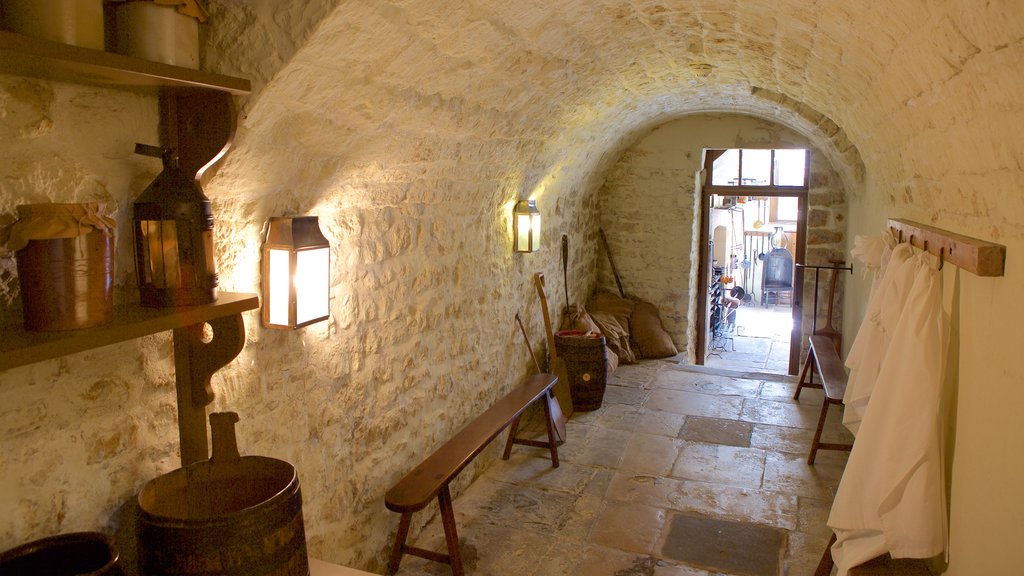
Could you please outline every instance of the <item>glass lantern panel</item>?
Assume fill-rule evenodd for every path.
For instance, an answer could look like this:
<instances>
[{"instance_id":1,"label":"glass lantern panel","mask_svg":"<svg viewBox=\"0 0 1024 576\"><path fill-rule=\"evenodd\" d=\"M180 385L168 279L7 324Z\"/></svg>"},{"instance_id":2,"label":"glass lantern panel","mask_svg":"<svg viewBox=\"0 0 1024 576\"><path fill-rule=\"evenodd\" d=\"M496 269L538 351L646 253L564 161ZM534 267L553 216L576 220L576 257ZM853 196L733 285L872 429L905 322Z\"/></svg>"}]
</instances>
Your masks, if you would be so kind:
<instances>
[{"instance_id":1,"label":"glass lantern panel","mask_svg":"<svg viewBox=\"0 0 1024 576\"><path fill-rule=\"evenodd\" d=\"M139 220L144 256L144 282L160 289L181 286L180 262L178 256L178 247L176 223L174 220Z\"/></svg>"},{"instance_id":2,"label":"glass lantern panel","mask_svg":"<svg viewBox=\"0 0 1024 576\"><path fill-rule=\"evenodd\" d=\"M540 244L541 222L541 215L538 213L534 213L531 218L530 229L530 251L538 251Z\"/></svg>"},{"instance_id":3,"label":"glass lantern panel","mask_svg":"<svg viewBox=\"0 0 1024 576\"><path fill-rule=\"evenodd\" d=\"M329 316L329 247L299 251L296 255L296 269L294 283L296 294L296 324L300 324Z\"/></svg>"},{"instance_id":4,"label":"glass lantern panel","mask_svg":"<svg viewBox=\"0 0 1024 576\"><path fill-rule=\"evenodd\" d=\"M290 261L290 254L288 250L268 249L268 269L269 283L265 306L269 306L268 320L270 324L285 326L289 325L289 307L291 280Z\"/></svg>"},{"instance_id":5,"label":"glass lantern panel","mask_svg":"<svg viewBox=\"0 0 1024 576\"><path fill-rule=\"evenodd\" d=\"M516 236L514 240L515 244L514 249L519 252L524 252L529 251L530 233L530 214L515 214L516 221L515 230Z\"/></svg>"}]
</instances>

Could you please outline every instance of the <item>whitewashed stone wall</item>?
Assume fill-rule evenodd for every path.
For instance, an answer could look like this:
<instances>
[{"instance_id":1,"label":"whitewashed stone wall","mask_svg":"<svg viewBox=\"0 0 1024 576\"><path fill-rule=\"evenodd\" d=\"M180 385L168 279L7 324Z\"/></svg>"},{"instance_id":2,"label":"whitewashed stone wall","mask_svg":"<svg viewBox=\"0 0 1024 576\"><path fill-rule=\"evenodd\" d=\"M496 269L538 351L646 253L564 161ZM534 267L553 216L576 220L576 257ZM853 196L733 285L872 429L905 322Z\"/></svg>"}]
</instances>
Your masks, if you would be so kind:
<instances>
[{"instance_id":1,"label":"whitewashed stone wall","mask_svg":"<svg viewBox=\"0 0 1024 576\"><path fill-rule=\"evenodd\" d=\"M718 148L811 147L806 138L778 124L748 116L702 114L675 120L656 127L627 150L609 173L601 191L600 222L606 231L619 274L627 291L658 306L663 326L672 336L680 351L694 358L696 299L705 282L697 278L698 248L706 245L699 223L699 200L696 190L697 173L702 167L704 149ZM846 199L842 182L823 154L812 147L806 263L827 266L829 258L843 259L846 241ZM598 285L613 292L617 289L607 260L601 258ZM805 278L807 299L804 308L804 327L810 332L812 311L813 277ZM821 302L828 300L827 282L820 282ZM834 310L835 325L841 325L841 309ZM842 293L839 289L836 302L842 302Z\"/></svg>"},{"instance_id":2,"label":"whitewashed stone wall","mask_svg":"<svg viewBox=\"0 0 1024 576\"><path fill-rule=\"evenodd\" d=\"M530 277L542 270L557 297L559 234L571 236L572 300L581 300L595 284L599 192L608 170L650 128L687 114L728 112L754 115L794 129L828 160L848 195L848 236L878 232L887 216L907 217L1008 244L1007 276L997 279L960 278L959 404L951 502L950 576L1013 573L1024 463L1009 456L1024 451L1016 414L1024 396L1015 368L1024 311L1012 305L1023 282L1014 260L1024 247L1023 105L1024 5L1013 1L894 2L883 11L862 2L779 0L724 4L719 0L568 0L556 3L412 0L295 2L222 0L213 3L206 66L254 80L255 92L242 100L237 145L206 183L218 220L218 257L225 289L253 292L257 285L259 231L268 216L316 212L333 244L332 320L296 333L266 332L247 314L248 344L241 357L215 377L216 408L240 411L242 450L294 461L302 478L311 553L338 562L379 570L396 519L383 508L382 493L416 461L530 369L511 317L522 310L538 343L541 325ZM121 506L146 479L177 466L169 336L158 336L0 373L1 547L61 531L118 526ZM159 170L157 161L132 157L132 144L156 138L155 101L125 93L4 77L0 82L0 209L35 200L110 200L122 210ZM511 256L509 212L514 199L536 197L548 229L542 253ZM0 262L0 313L7 322L18 318L12 263ZM848 290L847 334L862 313L867 283L855 275ZM128 242L118 240L118 283L131 293ZM693 77L689 63L713 64L707 79Z\"/></svg>"}]
</instances>

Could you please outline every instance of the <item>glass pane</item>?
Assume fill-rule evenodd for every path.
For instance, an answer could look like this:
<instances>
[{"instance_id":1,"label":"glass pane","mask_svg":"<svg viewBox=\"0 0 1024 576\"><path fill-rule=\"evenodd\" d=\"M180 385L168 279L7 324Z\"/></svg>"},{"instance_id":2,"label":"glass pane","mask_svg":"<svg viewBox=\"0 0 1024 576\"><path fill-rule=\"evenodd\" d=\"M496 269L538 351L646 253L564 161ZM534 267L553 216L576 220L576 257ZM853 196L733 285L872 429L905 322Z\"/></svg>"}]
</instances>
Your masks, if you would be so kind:
<instances>
[{"instance_id":1,"label":"glass pane","mask_svg":"<svg viewBox=\"0 0 1024 576\"><path fill-rule=\"evenodd\" d=\"M711 184L717 186L736 186L739 182L739 150L735 149L725 150L723 154L713 161L712 168L712 180Z\"/></svg>"},{"instance_id":2,"label":"glass pane","mask_svg":"<svg viewBox=\"0 0 1024 576\"><path fill-rule=\"evenodd\" d=\"M269 323L283 326L289 324L289 310L291 277L290 264L290 254L287 250L269 249L267 254L268 260L268 292L265 296L264 305L269 307L268 311Z\"/></svg>"},{"instance_id":3,"label":"glass pane","mask_svg":"<svg viewBox=\"0 0 1024 576\"><path fill-rule=\"evenodd\" d=\"M775 180L777 185L782 186L803 186L805 182L806 150L801 149L775 150Z\"/></svg>"},{"instance_id":4,"label":"glass pane","mask_svg":"<svg viewBox=\"0 0 1024 576\"><path fill-rule=\"evenodd\" d=\"M798 215L798 199L795 197L780 197L776 199L776 209L774 217L774 221L791 222L796 222Z\"/></svg>"},{"instance_id":5,"label":"glass pane","mask_svg":"<svg viewBox=\"0 0 1024 576\"><path fill-rule=\"evenodd\" d=\"M326 318L329 314L329 249L325 247L316 249L299 251L296 256L296 269L294 283L296 294L296 324L302 324L321 318Z\"/></svg>"},{"instance_id":6,"label":"glass pane","mask_svg":"<svg viewBox=\"0 0 1024 576\"><path fill-rule=\"evenodd\" d=\"M771 170L771 150L764 150L744 149L742 152L742 164L741 185L766 186L771 184L770 180Z\"/></svg>"}]
</instances>

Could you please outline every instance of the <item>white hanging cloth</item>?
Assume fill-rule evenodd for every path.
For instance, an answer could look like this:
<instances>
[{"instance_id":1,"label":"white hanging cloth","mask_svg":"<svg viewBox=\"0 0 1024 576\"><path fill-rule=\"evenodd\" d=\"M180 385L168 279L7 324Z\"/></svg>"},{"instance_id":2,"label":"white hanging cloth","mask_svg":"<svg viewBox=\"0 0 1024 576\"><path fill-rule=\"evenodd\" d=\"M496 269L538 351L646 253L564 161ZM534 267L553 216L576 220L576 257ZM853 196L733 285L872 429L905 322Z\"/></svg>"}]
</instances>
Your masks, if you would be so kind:
<instances>
[{"instance_id":1,"label":"white hanging cloth","mask_svg":"<svg viewBox=\"0 0 1024 576\"><path fill-rule=\"evenodd\" d=\"M913 281L916 267L903 265L914 255L914 249L908 244L900 244L892 248L884 270L880 269L881 278L873 288L864 318L849 352L845 363L851 370L844 398L843 424L856 435L877 379L880 368ZM878 254L879 261L886 260L884 251ZM881 238L891 238L891 234Z\"/></svg>"},{"instance_id":2,"label":"white hanging cloth","mask_svg":"<svg viewBox=\"0 0 1024 576\"><path fill-rule=\"evenodd\" d=\"M898 246L888 267L907 268L913 279L880 368L828 520L837 537L831 553L841 576L846 576L850 568L888 552L895 558L930 558L943 552L946 540L946 517L940 429L940 405L945 365L946 321L942 307L942 285L936 257L926 253L914 255L900 263L897 259Z\"/></svg>"}]
</instances>

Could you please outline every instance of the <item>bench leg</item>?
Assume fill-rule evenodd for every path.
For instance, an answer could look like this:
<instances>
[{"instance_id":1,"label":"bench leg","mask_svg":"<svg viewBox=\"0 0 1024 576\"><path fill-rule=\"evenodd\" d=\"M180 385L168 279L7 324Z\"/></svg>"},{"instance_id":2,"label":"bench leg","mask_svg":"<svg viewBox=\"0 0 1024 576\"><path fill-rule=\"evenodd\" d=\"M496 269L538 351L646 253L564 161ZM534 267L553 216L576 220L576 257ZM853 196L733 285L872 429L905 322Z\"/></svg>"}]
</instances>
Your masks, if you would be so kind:
<instances>
[{"instance_id":1,"label":"bench leg","mask_svg":"<svg viewBox=\"0 0 1024 576\"><path fill-rule=\"evenodd\" d=\"M438 495L440 511L449 555L449 559L453 576L464 576L464 571L463 569L455 520L450 492L447 484Z\"/></svg>"},{"instance_id":2,"label":"bench leg","mask_svg":"<svg viewBox=\"0 0 1024 576\"><path fill-rule=\"evenodd\" d=\"M392 576L397 573L404 552L404 548L410 527L412 512L406 512L401 514L401 518L389 561L387 572L388 576Z\"/></svg>"},{"instance_id":3,"label":"bench leg","mask_svg":"<svg viewBox=\"0 0 1024 576\"><path fill-rule=\"evenodd\" d=\"M827 396L823 400L822 407L814 438L811 447L810 453L808 459L808 464L814 464L817 452L821 443L820 441L825 423L830 402Z\"/></svg>"},{"instance_id":4,"label":"bench leg","mask_svg":"<svg viewBox=\"0 0 1024 576\"><path fill-rule=\"evenodd\" d=\"M551 409L551 391L549 390L545 399L544 406L549 448L552 461L552 467L556 468L559 467L559 462L553 416Z\"/></svg>"},{"instance_id":5,"label":"bench leg","mask_svg":"<svg viewBox=\"0 0 1024 576\"><path fill-rule=\"evenodd\" d=\"M833 533L825 549L814 574L814 576L829 576L832 570L834 563L831 553L831 547L837 540L835 533Z\"/></svg>"},{"instance_id":6,"label":"bench leg","mask_svg":"<svg viewBox=\"0 0 1024 576\"><path fill-rule=\"evenodd\" d=\"M512 448L516 438L520 421L520 417L516 417L512 422L509 429L509 432L502 458L505 460L509 459Z\"/></svg>"},{"instance_id":7,"label":"bench leg","mask_svg":"<svg viewBox=\"0 0 1024 576\"><path fill-rule=\"evenodd\" d=\"M805 379L809 373L811 379L807 381L812 384L814 376L813 363L814 363L812 350L808 350L807 358L804 364L798 381L798 385L794 396L794 400L798 400L802 389L805 385Z\"/></svg>"}]
</instances>

